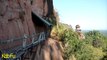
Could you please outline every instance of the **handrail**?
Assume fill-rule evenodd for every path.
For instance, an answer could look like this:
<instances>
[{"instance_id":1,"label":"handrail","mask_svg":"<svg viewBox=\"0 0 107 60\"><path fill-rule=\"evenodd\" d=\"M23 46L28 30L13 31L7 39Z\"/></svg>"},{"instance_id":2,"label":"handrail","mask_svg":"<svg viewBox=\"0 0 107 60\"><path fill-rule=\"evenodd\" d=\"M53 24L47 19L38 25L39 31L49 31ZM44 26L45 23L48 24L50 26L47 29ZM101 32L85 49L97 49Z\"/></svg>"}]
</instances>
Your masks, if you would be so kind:
<instances>
[{"instance_id":1,"label":"handrail","mask_svg":"<svg viewBox=\"0 0 107 60\"><path fill-rule=\"evenodd\" d=\"M11 53L15 53L17 56L16 56L16 59L21 57L20 57L27 49L31 48L33 46L37 45L39 43L46 39L47 37L45 36L45 32L42 32L37 34L36 33L33 33L33 34L28 36L28 35L25 35L19 39L19 38L16 38L16 39L11 39L6 41L0 41L0 42L7 42L7 43L14 42L14 41L17 41L21 39L21 41L23 41L23 43L21 47L18 46L16 46L19 47L18 49L13 49ZM27 41L27 39L31 38L32 39L32 42L30 44L25 44L28 43L26 42ZM4 51L6 53L6 51ZM19 56L19 55L21 55ZM11 41L12 40L12 41ZM9 52L10 53L10 52ZM20 52L21 52L21 53ZM19 54L20 53L20 54Z\"/></svg>"},{"instance_id":2,"label":"handrail","mask_svg":"<svg viewBox=\"0 0 107 60\"><path fill-rule=\"evenodd\" d=\"M6 44L16 41L21 41L19 40L23 41L21 40L25 39L32 38L32 35L34 38L36 34L36 36L40 34L41 33L34 33L31 35L23 34L25 35L18 38L13 38L6 40L0 40L0 44L5 44L8 43ZM26 38L25 37L26 35Z\"/></svg>"}]
</instances>

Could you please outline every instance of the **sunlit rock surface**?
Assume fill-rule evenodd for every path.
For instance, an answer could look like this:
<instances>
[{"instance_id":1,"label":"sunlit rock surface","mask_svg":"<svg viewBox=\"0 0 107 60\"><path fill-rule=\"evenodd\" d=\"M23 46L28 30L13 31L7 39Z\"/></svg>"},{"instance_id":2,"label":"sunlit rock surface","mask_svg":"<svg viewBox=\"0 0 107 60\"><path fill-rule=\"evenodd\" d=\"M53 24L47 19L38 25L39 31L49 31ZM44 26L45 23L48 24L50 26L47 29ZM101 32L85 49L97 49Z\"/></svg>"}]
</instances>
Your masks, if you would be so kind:
<instances>
[{"instance_id":1,"label":"sunlit rock surface","mask_svg":"<svg viewBox=\"0 0 107 60\"><path fill-rule=\"evenodd\" d=\"M46 42L45 40L45 44L44 42L43 45L39 45L36 52L37 52L35 58L35 59L42 60L63 60L62 55L60 51L61 51L60 46L58 42L49 38ZM39 54L39 52L40 52L40 53Z\"/></svg>"}]
</instances>

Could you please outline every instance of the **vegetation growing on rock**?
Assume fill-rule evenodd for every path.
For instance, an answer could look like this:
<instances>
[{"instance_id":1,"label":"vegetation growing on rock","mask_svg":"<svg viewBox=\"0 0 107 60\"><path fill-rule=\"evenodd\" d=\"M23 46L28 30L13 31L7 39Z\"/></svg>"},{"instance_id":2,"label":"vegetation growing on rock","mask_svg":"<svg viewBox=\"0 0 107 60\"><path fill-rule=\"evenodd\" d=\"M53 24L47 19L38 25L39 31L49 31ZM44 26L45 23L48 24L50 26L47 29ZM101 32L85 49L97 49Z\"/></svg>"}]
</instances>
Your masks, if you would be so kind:
<instances>
[{"instance_id":1,"label":"vegetation growing on rock","mask_svg":"<svg viewBox=\"0 0 107 60\"><path fill-rule=\"evenodd\" d=\"M64 52L64 60L105 60L103 59L107 60L107 38L102 34L98 31L95 30L91 31L85 33L86 38L82 40L81 41L78 37L78 34L75 32L71 26L66 24L60 23L58 23L58 27L54 26L52 32L54 32L54 37L58 36L57 37L63 44L64 50L63 54Z\"/></svg>"}]
</instances>

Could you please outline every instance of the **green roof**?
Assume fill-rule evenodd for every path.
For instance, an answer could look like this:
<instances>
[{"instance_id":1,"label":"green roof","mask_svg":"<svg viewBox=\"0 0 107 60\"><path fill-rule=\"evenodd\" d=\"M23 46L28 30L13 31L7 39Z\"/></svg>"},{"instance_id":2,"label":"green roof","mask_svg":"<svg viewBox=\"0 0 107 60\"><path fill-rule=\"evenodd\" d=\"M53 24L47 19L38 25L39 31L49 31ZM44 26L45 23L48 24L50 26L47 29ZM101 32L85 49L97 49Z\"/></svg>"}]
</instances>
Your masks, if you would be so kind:
<instances>
[{"instance_id":1,"label":"green roof","mask_svg":"<svg viewBox=\"0 0 107 60\"><path fill-rule=\"evenodd\" d=\"M36 17L37 17L44 23L48 26L51 27L53 25L41 17L36 14L36 13L32 11L32 14Z\"/></svg>"}]
</instances>

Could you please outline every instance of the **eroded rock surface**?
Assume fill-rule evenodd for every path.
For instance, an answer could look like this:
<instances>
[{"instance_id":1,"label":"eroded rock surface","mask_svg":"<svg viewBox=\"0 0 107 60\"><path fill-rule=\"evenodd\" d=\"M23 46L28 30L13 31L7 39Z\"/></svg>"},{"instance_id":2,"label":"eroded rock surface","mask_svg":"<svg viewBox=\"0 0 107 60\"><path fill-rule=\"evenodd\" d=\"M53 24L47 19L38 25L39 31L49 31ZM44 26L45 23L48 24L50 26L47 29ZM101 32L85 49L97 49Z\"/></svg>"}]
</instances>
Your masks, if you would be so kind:
<instances>
[{"instance_id":1,"label":"eroded rock surface","mask_svg":"<svg viewBox=\"0 0 107 60\"><path fill-rule=\"evenodd\" d=\"M23 37L26 33L26 35L30 35L34 33L35 33L35 32L37 28L35 27L33 22L32 21L32 17L31 13L32 11L36 12L36 14L43 18L47 18L47 17L49 18L53 13L53 4L52 0L0 0L0 40L3 41L1 40L6 40L18 38ZM9 44L0 45L0 48L4 49L8 48L12 48L17 46L21 44L21 42L16 42L12 43L12 44L13 45ZM31 39L26 40L29 42L31 42Z\"/></svg>"},{"instance_id":2,"label":"eroded rock surface","mask_svg":"<svg viewBox=\"0 0 107 60\"><path fill-rule=\"evenodd\" d=\"M24 60L27 60L26 58L28 58L28 60L58 60L63 60L63 55L61 51L62 51L61 44L57 41L53 39L49 38L50 39L46 40L40 44L37 44L39 45L34 48L32 48L34 49L30 51L32 52L29 52L24 56L23 57Z\"/></svg>"},{"instance_id":3,"label":"eroded rock surface","mask_svg":"<svg viewBox=\"0 0 107 60\"><path fill-rule=\"evenodd\" d=\"M0 0L0 39L1 41L11 39L18 38L24 36L25 34L30 35L33 33L35 33L36 29L32 20L32 16L31 14L32 10L36 12L36 14L43 18L47 18L48 16L48 18L54 16L53 13L53 1L51 0ZM21 57L24 59L22 60L27 60L25 59L30 57L31 60L63 60L59 44L57 41L50 39L46 40L44 43L43 41L41 45L40 43L37 47L36 45L35 48L34 47L32 51L34 52L28 52L28 55L27 53L23 55L25 55L25 57ZM0 45L0 49L4 49L13 48L23 43L20 41L15 41L17 42L12 42L9 44L2 44ZM31 41L31 39L26 40L28 41L29 44Z\"/></svg>"},{"instance_id":4,"label":"eroded rock surface","mask_svg":"<svg viewBox=\"0 0 107 60\"><path fill-rule=\"evenodd\" d=\"M35 29L32 21L31 14L31 7L30 0L0 0L0 40L5 40L17 38L21 37L25 34L30 35L34 32L35 32ZM1 44L0 48L4 49L7 48L14 47L21 44L20 42L15 42L11 44L5 44L2 46ZM30 41L30 40L31 39L27 40Z\"/></svg>"}]
</instances>

